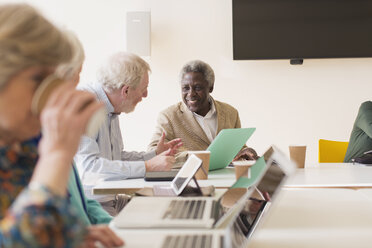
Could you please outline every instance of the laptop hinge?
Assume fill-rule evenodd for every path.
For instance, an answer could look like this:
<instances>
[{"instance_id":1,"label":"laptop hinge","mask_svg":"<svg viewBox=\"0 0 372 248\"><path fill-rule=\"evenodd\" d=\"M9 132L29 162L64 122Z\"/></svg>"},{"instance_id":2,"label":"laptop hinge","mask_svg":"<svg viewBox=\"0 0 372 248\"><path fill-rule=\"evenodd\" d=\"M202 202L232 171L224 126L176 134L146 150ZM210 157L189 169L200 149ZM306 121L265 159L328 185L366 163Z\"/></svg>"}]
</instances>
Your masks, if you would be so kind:
<instances>
[{"instance_id":1,"label":"laptop hinge","mask_svg":"<svg viewBox=\"0 0 372 248\"><path fill-rule=\"evenodd\" d=\"M196 187L196 191L200 196L204 196L203 195L202 191L198 183L196 177L195 179L195 174L193 177L193 181L195 182Z\"/></svg>"}]
</instances>

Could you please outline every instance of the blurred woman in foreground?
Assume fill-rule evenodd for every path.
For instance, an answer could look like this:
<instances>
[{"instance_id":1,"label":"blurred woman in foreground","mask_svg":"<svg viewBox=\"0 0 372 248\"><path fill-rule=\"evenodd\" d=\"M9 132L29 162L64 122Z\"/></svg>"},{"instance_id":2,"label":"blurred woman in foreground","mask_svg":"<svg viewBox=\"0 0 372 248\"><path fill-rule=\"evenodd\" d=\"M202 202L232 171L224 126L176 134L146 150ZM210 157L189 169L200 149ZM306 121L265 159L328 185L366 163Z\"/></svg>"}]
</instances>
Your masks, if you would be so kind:
<instances>
[{"instance_id":1,"label":"blurred woman in foreground","mask_svg":"<svg viewBox=\"0 0 372 248\"><path fill-rule=\"evenodd\" d=\"M0 247L13 247L17 246L28 247L74 247L82 241L86 232L85 226L68 203L66 196L67 183L71 167L72 160L89 119L102 105L94 100L94 96L88 93L75 90L73 83L66 83L53 92L40 116L31 113L31 102L35 91L40 84L48 75L52 74L57 66L72 59L72 51L68 41L62 33L34 9L28 5L18 4L0 5L0 188ZM43 134L37 151L34 145L38 138L32 139L39 134L42 126ZM27 170L31 165L35 170ZM34 159L38 156L36 166ZM86 107L87 101L92 102ZM29 186L24 188L25 182ZM31 175L24 171L30 171Z\"/></svg>"}]
</instances>

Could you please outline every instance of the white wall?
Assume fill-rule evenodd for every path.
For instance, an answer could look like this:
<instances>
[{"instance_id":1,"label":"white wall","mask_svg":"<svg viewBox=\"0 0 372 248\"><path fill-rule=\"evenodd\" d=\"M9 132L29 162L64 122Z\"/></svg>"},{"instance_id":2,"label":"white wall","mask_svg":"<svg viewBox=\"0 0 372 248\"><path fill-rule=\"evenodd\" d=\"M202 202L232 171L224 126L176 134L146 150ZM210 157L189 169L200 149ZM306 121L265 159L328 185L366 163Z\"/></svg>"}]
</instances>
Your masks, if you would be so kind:
<instances>
[{"instance_id":1,"label":"white wall","mask_svg":"<svg viewBox=\"0 0 372 248\"><path fill-rule=\"evenodd\" d=\"M201 59L209 63L215 71L216 75L215 89L212 95L216 99L230 103L239 110L243 127L257 127L257 130L247 144L255 148L259 153L263 153L271 144L275 144L287 152L289 144L299 143L308 145L307 163L317 162L317 142L319 138L347 141L360 103L370 99L372 71L372 59L339 59L305 60L303 65L297 66L290 65L288 60L268 61L232 61L232 21L231 0L78 0L29 0L29 2L40 8L49 18L77 32L86 49L87 59L82 75L82 81L86 82L94 78L97 65L109 54L115 51L125 49L125 11L151 10L152 23L152 55L148 60L152 68L148 98L141 102L134 113L121 117L121 122L125 145L128 150L145 150L153 131L158 112L167 106L181 100L178 82L178 72L184 63L192 59Z\"/></svg>"}]
</instances>

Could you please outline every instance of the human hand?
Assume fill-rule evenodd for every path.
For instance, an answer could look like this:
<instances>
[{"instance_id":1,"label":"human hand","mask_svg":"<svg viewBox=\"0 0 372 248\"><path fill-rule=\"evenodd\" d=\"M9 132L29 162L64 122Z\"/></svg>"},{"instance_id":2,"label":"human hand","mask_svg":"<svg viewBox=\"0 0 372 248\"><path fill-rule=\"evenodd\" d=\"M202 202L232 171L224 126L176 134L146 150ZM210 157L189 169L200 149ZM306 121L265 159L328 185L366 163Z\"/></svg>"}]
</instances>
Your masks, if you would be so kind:
<instances>
[{"instance_id":1,"label":"human hand","mask_svg":"<svg viewBox=\"0 0 372 248\"><path fill-rule=\"evenodd\" d=\"M174 156L171 155L171 149L167 149L169 150L165 151L162 153L147 161L145 161L146 171L167 171L171 170L172 167L175 162L175 160Z\"/></svg>"},{"instance_id":2,"label":"human hand","mask_svg":"<svg viewBox=\"0 0 372 248\"><path fill-rule=\"evenodd\" d=\"M165 132L163 132L161 137L157 145L156 152L157 155L161 154L163 152L169 150L167 149L171 149L169 154L171 155L175 155L177 152L178 148L182 146L183 144L180 138L177 138L172 140L168 142L165 142Z\"/></svg>"},{"instance_id":3,"label":"human hand","mask_svg":"<svg viewBox=\"0 0 372 248\"><path fill-rule=\"evenodd\" d=\"M79 145L80 139L90 118L97 110L103 106L102 103L97 102L92 94L85 92L75 90L74 85L70 83L65 83L57 88L51 95L41 114L41 123L43 135L39 145L39 151L40 157L33 174L32 181L45 185L55 193L61 195L65 195L68 178L71 167L71 163Z\"/></svg>"},{"instance_id":4,"label":"human hand","mask_svg":"<svg viewBox=\"0 0 372 248\"><path fill-rule=\"evenodd\" d=\"M96 242L99 242L102 246L107 248L112 247L117 247L122 246L124 245L124 241L120 238L106 225L92 225L87 228L88 232L84 239L84 241L80 248L96 248Z\"/></svg>"},{"instance_id":5,"label":"human hand","mask_svg":"<svg viewBox=\"0 0 372 248\"><path fill-rule=\"evenodd\" d=\"M242 149L235 157L233 160L233 161L242 160L257 160L259 157L256 152L253 148L245 147L247 148Z\"/></svg>"}]
</instances>

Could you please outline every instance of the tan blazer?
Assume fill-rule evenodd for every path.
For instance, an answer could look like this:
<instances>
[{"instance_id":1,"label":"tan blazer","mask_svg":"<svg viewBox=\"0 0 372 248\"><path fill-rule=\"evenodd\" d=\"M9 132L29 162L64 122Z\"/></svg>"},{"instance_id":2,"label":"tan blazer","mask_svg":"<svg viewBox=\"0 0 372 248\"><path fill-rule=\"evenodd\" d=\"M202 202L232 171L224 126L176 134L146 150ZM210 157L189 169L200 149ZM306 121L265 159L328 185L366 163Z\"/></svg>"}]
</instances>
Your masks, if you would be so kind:
<instances>
[{"instance_id":1,"label":"tan blazer","mask_svg":"<svg viewBox=\"0 0 372 248\"><path fill-rule=\"evenodd\" d=\"M167 108L159 114L156 129L149 146L149 150L155 149L163 131L166 133L165 141L169 141L176 138L182 138L183 146L179 149L179 153L177 156L177 161L181 161L185 160L186 151L193 150L206 150L211 143L192 113L183 102L180 102ZM222 129L233 128L240 128L241 126L239 115L237 110L229 104L213 100L214 102L217 114L217 135Z\"/></svg>"}]
</instances>

